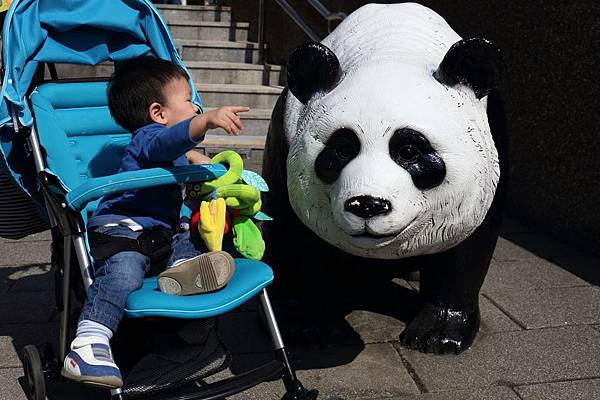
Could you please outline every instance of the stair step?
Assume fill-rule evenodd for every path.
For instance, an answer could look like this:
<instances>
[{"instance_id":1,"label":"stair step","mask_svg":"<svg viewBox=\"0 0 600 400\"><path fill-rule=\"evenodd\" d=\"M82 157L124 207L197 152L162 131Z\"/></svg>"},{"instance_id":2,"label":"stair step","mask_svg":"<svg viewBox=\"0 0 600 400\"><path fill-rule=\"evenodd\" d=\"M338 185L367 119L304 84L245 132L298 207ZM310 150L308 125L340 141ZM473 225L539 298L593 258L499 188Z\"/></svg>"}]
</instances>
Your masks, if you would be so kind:
<instances>
[{"instance_id":1,"label":"stair step","mask_svg":"<svg viewBox=\"0 0 600 400\"><path fill-rule=\"evenodd\" d=\"M226 62L212 61L187 61L186 65L194 80L208 84L223 84L264 85L284 85L283 81L284 77L281 73L281 66Z\"/></svg>"},{"instance_id":2,"label":"stair step","mask_svg":"<svg viewBox=\"0 0 600 400\"><path fill-rule=\"evenodd\" d=\"M246 41L248 37L249 22L225 22L203 21L182 21L173 21L168 23L169 29L173 38L186 39L198 39L216 41Z\"/></svg>"},{"instance_id":3,"label":"stair step","mask_svg":"<svg viewBox=\"0 0 600 400\"><path fill-rule=\"evenodd\" d=\"M227 147L238 146L242 147L260 149L264 149L265 142L266 140L266 136L238 135L240 136L207 135L204 141L200 143L204 147Z\"/></svg>"},{"instance_id":4,"label":"stair step","mask_svg":"<svg viewBox=\"0 0 600 400\"><path fill-rule=\"evenodd\" d=\"M212 158L215 155L224 150L234 150L240 154L244 162L244 169L248 169L256 172L260 174L262 167L262 160L264 151L264 147L266 136L250 136L246 135L234 136L219 136L208 135L196 148L200 152Z\"/></svg>"},{"instance_id":5,"label":"stair step","mask_svg":"<svg viewBox=\"0 0 600 400\"><path fill-rule=\"evenodd\" d=\"M219 41L204 40L176 39L175 43L178 51L184 61L219 61L230 62L253 63L258 63L258 44L253 42L241 42Z\"/></svg>"},{"instance_id":6,"label":"stair step","mask_svg":"<svg viewBox=\"0 0 600 400\"><path fill-rule=\"evenodd\" d=\"M265 65L223 62L201 61L191 61L186 63L187 68L193 79L204 84L219 84L258 85L275 85L284 86L284 82L285 76L281 74L281 67L274 65ZM113 62L105 62L95 66L71 64L55 64L59 78L109 78L114 70ZM51 78L46 69L45 74L46 80Z\"/></svg>"},{"instance_id":7,"label":"stair step","mask_svg":"<svg viewBox=\"0 0 600 400\"><path fill-rule=\"evenodd\" d=\"M242 121L244 127L241 136L248 137L265 137L268 131L272 110L273 109L252 109L246 113L240 113L239 115ZM224 130L219 129L210 132L212 135L221 136L227 136ZM215 109L207 107L204 111L209 111Z\"/></svg>"},{"instance_id":8,"label":"stair step","mask_svg":"<svg viewBox=\"0 0 600 400\"><path fill-rule=\"evenodd\" d=\"M189 6L167 5L162 5L156 4L155 6L161 14L163 18L167 23L185 21L216 21L227 22L231 21L231 8L222 6Z\"/></svg>"},{"instance_id":9,"label":"stair step","mask_svg":"<svg viewBox=\"0 0 600 400\"><path fill-rule=\"evenodd\" d=\"M208 107L218 107L226 105L244 105L251 108L264 109L273 109L277 100L284 87L278 86L248 85L226 84L213 84L197 83L196 85L203 103Z\"/></svg>"}]
</instances>

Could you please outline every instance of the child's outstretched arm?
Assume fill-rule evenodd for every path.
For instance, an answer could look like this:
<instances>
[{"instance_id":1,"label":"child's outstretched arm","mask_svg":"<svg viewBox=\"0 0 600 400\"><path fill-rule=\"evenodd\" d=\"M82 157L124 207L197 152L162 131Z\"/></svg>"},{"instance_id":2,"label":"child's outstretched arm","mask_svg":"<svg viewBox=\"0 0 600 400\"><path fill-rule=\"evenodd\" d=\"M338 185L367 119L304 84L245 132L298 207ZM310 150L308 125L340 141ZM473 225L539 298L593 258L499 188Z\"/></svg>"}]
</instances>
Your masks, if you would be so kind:
<instances>
[{"instance_id":1,"label":"child's outstretched arm","mask_svg":"<svg viewBox=\"0 0 600 400\"><path fill-rule=\"evenodd\" d=\"M194 117L190 123L189 132L191 140L197 141L201 139L206 133L210 129L220 128L226 131L229 135L233 135L237 136L243 128L243 126L237 113L248 112L251 108L243 106L226 106L213 110L209 111Z\"/></svg>"},{"instance_id":2,"label":"child's outstretched arm","mask_svg":"<svg viewBox=\"0 0 600 400\"><path fill-rule=\"evenodd\" d=\"M186 131L177 128L185 122L183 121L166 129L168 130L160 134L156 134L144 143L140 152L140 160L144 160L151 163L157 163L171 161L182 155L187 151L195 147L198 142L202 140L208 129L223 128L229 135L238 135L240 131L243 127L237 113L250 111L248 107L234 106L226 106L196 116L189 120L189 126Z\"/></svg>"}]
</instances>

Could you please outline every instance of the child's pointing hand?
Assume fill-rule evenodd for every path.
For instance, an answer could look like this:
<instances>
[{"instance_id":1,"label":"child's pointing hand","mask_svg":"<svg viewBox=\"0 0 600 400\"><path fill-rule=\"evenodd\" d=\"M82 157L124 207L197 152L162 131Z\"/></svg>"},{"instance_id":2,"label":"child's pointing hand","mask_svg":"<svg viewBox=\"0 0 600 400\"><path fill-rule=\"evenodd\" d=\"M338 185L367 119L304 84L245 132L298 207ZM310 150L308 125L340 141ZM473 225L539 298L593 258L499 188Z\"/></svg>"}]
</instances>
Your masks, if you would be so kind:
<instances>
[{"instance_id":1,"label":"child's pointing hand","mask_svg":"<svg viewBox=\"0 0 600 400\"><path fill-rule=\"evenodd\" d=\"M230 135L238 136L243 127L240 119L237 114L243 112L248 112L251 108L243 106L225 106L205 113L206 120L208 129L213 129L220 128L226 131Z\"/></svg>"}]
</instances>

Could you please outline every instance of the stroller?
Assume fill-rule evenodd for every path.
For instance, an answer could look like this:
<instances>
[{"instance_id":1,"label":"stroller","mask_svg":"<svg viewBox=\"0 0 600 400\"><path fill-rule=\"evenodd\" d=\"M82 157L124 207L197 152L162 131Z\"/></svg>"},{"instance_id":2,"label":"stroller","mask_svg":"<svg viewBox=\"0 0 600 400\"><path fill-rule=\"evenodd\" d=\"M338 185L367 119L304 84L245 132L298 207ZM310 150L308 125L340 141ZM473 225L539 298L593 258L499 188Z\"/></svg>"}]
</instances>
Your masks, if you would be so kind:
<instances>
[{"instance_id":1,"label":"stroller","mask_svg":"<svg viewBox=\"0 0 600 400\"><path fill-rule=\"evenodd\" d=\"M89 253L85 223L102 196L127 190L214 179L226 173L223 165L193 165L116 173L120 156L132 136L111 119L107 104L106 82L98 79L58 80L56 65L68 64L93 65L115 63L136 56L149 55L172 61L185 68L177 52L166 25L149 0L14 0L7 14L3 31L3 81L0 104L0 236L16 238L52 227L52 259L56 275L56 306L61 315L57 358L51 345L41 352L33 345L26 346L22 354L26 382L31 400L46 399L46 379L61 379L58 373L73 335L73 306L78 292L84 295L93 280L93 260ZM181 388L172 382L150 390L151 398L172 399L216 399L235 394L269 379L282 378L286 391L284 399L316 399L317 391L304 389L290 365L266 290L273 279L271 268L258 260L236 259L236 271L227 286L220 291L198 296L169 296L157 290L156 278L147 278L142 288L131 295L126 306L126 319L147 318L207 319L228 312L257 295L273 345L275 359L250 371L210 384L197 384L200 374L196 370L180 376ZM128 393L126 374L124 388L111 390L112 400L149 395L136 390ZM194 102L202 109L202 105L190 78ZM194 387L192 392L182 392L182 387ZM44 79L47 67L51 79Z\"/></svg>"}]
</instances>

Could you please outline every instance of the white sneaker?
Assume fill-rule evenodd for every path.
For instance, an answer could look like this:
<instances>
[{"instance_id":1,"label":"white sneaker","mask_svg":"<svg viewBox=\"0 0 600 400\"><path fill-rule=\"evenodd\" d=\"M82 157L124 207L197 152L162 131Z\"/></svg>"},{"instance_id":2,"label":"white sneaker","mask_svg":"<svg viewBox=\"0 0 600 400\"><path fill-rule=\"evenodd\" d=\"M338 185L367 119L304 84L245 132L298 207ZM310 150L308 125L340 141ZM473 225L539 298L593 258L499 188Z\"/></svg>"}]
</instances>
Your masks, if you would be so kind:
<instances>
[{"instance_id":1,"label":"white sneaker","mask_svg":"<svg viewBox=\"0 0 600 400\"><path fill-rule=\"evenodd\" d=\"M96 337L76 337L71 344L71 350L65 358L61 374L63 376L70 379L87 384L100 387L113 389L120 388L123 384L121 372L114 361L109 343L104 338Z\"/></svg>"}]
</instances>

